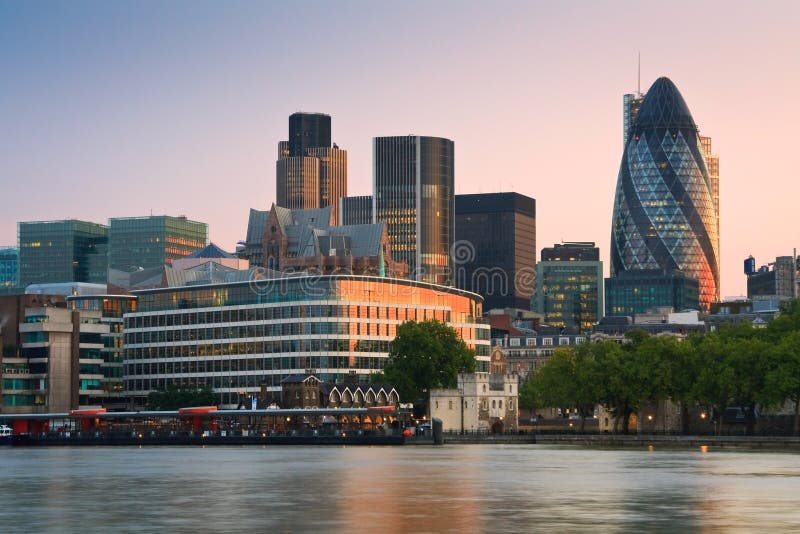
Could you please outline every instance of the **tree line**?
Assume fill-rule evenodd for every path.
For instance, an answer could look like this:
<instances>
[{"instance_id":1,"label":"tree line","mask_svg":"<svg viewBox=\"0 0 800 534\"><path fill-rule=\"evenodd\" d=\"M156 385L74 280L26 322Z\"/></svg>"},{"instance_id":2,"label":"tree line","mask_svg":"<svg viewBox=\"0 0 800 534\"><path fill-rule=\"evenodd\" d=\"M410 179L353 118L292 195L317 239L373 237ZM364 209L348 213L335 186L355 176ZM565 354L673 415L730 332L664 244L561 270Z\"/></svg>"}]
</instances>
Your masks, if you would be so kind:
<instances>
[{"instance_id":1,"label":"tree line","mask_svg":"<svg viewBox=\"0 0 800 534\"><path fill-rule=\"evenodd\" d=\"M613 341L589 342L574 347L559 349L521 386L519 405L524 408L559 407L576 408L582 418L581 431L585 419L593 414L595 406L601 405L613 415L615 431L628 432L628 423L632 414L661 401L671 401L681 408L682 434L688 430L688 410L694 406L706 407L721 415L728 406L743 410L747 433L752 433L755 425L757 409L774 409L791 402L794 407L793 435L800 431L800 299L782 302L780 314L764 328L758 328L749 323L727 326L706 334L693 334L682 341L672 336L652 336L643 331L630 331L622 344Z\"/></svg>"}]
</instances>

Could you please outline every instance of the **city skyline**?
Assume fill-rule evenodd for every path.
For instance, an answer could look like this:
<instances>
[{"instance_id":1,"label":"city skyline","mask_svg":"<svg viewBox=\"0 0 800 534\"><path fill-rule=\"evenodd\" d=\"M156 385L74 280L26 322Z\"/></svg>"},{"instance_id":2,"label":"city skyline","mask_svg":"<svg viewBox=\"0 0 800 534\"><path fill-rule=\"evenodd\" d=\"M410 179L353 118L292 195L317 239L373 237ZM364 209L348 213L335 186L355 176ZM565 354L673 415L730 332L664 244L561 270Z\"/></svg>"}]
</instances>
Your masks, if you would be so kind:
<instances>
[{"instance_id":1,"label":"city skyline","mask_svg":"<svg viewBox=\"0 0 800 534\"><path fill-rule=\"evenodd\" d=\"M348 195L372 194L372 137L410 134L440 136L455 141L455 194L514 191L537 199L537 242L595 241L607 265L613 194L620 162L621 96L637 88L637 54L642 56L642 88L664 75L673 79L689 103L702 135L710 135L721 162L721 297L747 294L742 260L752 254L760 266L799 247L797 230L786 223L800 190L793 172L791 127L800 117L792 98L800 89L797 24L800 7L787 1L739 10L727 3L672 2L675 10L694 14L679 25L654 23L661 8L636 5L623 8L607 3L562 6L508 2L503 9L489 11L478 3L409 4L377 7L362 3L280 7L236 2L232 10L204 2L144 7L132 3L28 4L8 1L0 6L0 66L12 75L0 90L0 111L7 121L0 133L0 185L7 202L0 218L0 246L15 245L17 221L75 219L102 222L110 218L154 214L183 215L209 224L209 238L229 251L246 235L249 208L268 210L275 191L275 145L285 138L285 117L298 110L327 113L337 122L332 141L348 149ZM308 84L305 62L313 64L323 84ZM321 49L330 51L333 62L318 62Z\"/></svg>"}]
</instances>

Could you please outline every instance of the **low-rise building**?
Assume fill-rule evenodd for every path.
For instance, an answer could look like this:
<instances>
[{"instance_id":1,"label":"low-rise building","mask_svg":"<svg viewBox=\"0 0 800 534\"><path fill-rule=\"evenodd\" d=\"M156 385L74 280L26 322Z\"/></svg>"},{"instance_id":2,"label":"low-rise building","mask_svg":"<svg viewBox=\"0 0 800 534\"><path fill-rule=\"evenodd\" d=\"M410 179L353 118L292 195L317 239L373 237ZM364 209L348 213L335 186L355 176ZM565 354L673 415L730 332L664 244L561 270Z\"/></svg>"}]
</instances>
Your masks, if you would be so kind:
<instances>
[{"instance_id":1,"label":"low-rise building","mask_svg":"<svg viewBox=\"0 0 800 534\"><path fill-rule=\"evenodd\" d=\"M286 275L274 278L257 278L268 271L259 269L238 280L205 282L176 287L137 291L137 310L124 316L125 392L142 406L150 392L164 390L171 386L190 388L211 387L221 407L236 408L261 391L277 394L285 377L311 370L321 381L339 383L354 372L362 382L384 366L397 326L408 320L436 319L450 325L477 355L478 370L487 371L489 362L489 325L482 320L482 301L481 296L450 287L385 277L365 276Z\"/></svg>"},{"instance_id":2,"label":"low-rise building","mask_svg":"<svg viewBox=\"0 0 800 534\"><path fill-rule=\"evenodd\" d=\"M556 349L560 347L573 347L585 342L589 339L588 335L572 333L562 333L557 329L541 327L539 332L517 336L507 336L492 339L492 357L499 352L504 358L509 371L518 375L523 381L532 373L547 361Z\"/></svg>"},{"instance_id":3,"label":"low-rise building","mask_svg":"<svg viewBox=\"0 0 800 534\"><path fill-rule=\"evenodd\" d=\"M437 388L430 391L429 407L430 417L442 420L444 431L457 432L486 432L501 433L507 431L515 431L518 427L518 397L519 379L518 375L507 372L502 353L493 353L489 372L459 373L456 388Z\"/></svg>"},{"instance_id":4,"label":"low-rise building","mask_svg":"<svg viewBox=\"0 0 800 534\"><path fill-rule=\"evenodd\" d=\"M281 402L281 408L362 408L398 406L399 402L399 395L393 386L385 384L375 384L355 381L338 383L323 382L312 374L294 374L282 380Z\"/></svg>"}]
</instances>

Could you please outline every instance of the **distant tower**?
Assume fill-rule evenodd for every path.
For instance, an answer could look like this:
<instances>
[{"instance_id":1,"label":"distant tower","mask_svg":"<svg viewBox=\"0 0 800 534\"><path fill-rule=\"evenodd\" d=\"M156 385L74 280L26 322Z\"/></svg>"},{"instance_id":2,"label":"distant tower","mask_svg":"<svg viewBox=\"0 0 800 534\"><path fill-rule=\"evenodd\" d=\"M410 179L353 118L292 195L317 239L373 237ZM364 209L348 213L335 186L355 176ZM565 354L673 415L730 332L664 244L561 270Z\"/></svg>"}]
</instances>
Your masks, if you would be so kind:
<instances>
[{"instance_id":1,"label":"distant tower","mask_svg":"<svg viewBox=\"0 0 800 534\"><path fill-rule=\"evenodd\" d=\"M639 60L637 72L637 88L636 93L623 94L623 146L627 145L629 134L633 127L633 124L644 100L644 95L642 95L640 82L641 76L641 59L639 55Z\"/></svg>"},{"instance_id":2,"label":"distant tower","mask_svg":"<svg viewBox=\"0 0 800 534\"><path fill-rule=\"evenodd\" d=\"M720 267L719 262L718 213L715 207L713 183L708 171L697 127L681 94L671 80L663 76L657 80L648 91L627 135L615 193L611 235L611 275L631 270L659 270L668 273L677 271L699 281L700 307L707 311L712 301L719 300Z\"/></svg>"},{"instance_id":3,"label":"distant tower","mask_svg":"<svg viewBox=\"0 0 800 534\"><path fill-rule=\"evenodd\" d=\"M291 209L311 209L331 206L331 224L338 225L339 198L347 196L347 152L335 145L331 146L331 116L320 113L306 113L298 112L289 116L289 140L279 142L276 166L276 195L277 205Z\"/></svg>"},{"instance_id":4,"label":"distant tower","mask_svg":"<svg viewBox=\"0 0 800 534\"><path fill-rule=\"evenodd\" d=\"M700 136L700 140L711 184L714 207L716 218L717 244L718 254L721 254L720 241L720 204L719 206L720 192L719 157L712 152L712 141L711 137L705 136Z\"/></svg>"}]
</instances>

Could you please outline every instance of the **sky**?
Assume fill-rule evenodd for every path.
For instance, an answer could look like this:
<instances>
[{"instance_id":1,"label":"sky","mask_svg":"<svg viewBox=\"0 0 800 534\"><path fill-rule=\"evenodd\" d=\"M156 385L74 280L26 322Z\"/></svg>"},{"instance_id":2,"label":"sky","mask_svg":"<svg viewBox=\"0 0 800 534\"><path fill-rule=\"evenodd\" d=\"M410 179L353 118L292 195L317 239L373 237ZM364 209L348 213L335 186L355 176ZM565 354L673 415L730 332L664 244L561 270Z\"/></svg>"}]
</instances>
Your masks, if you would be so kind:
<instances>
[{"instance_id":1,"label":"sky","mask_svg":"<svg viewBox=\"0 0 800 534\"><path fill-rule=\"evenodd\" d=\"M108 218L157 214L183 215L209 224L210 239L230 252L245 235L249 208L267 209L275 199L277 144L288 137L288 116L297 110L331 114L333 141L348 152L348 194L371 194L371 139L376 136L416 134L446 137L454 141L456 193L518 192L536 199L537 250L564 241L596 241L608 274L612 203L622 152L622 94L637 90L637 55L641 54L641 91L662 75L671 78L682 93L702 134L713 137L713 151L720 157L722 297L747 294L742 261L751 254L761 266L800 247L800 179L796 157L800 111L800 2L624 2L316 1L292 2L196 1L36 2L0 0L0 245L16 245L16 222L71 218L106 223Z\"/></svg>"}]
</instances>

